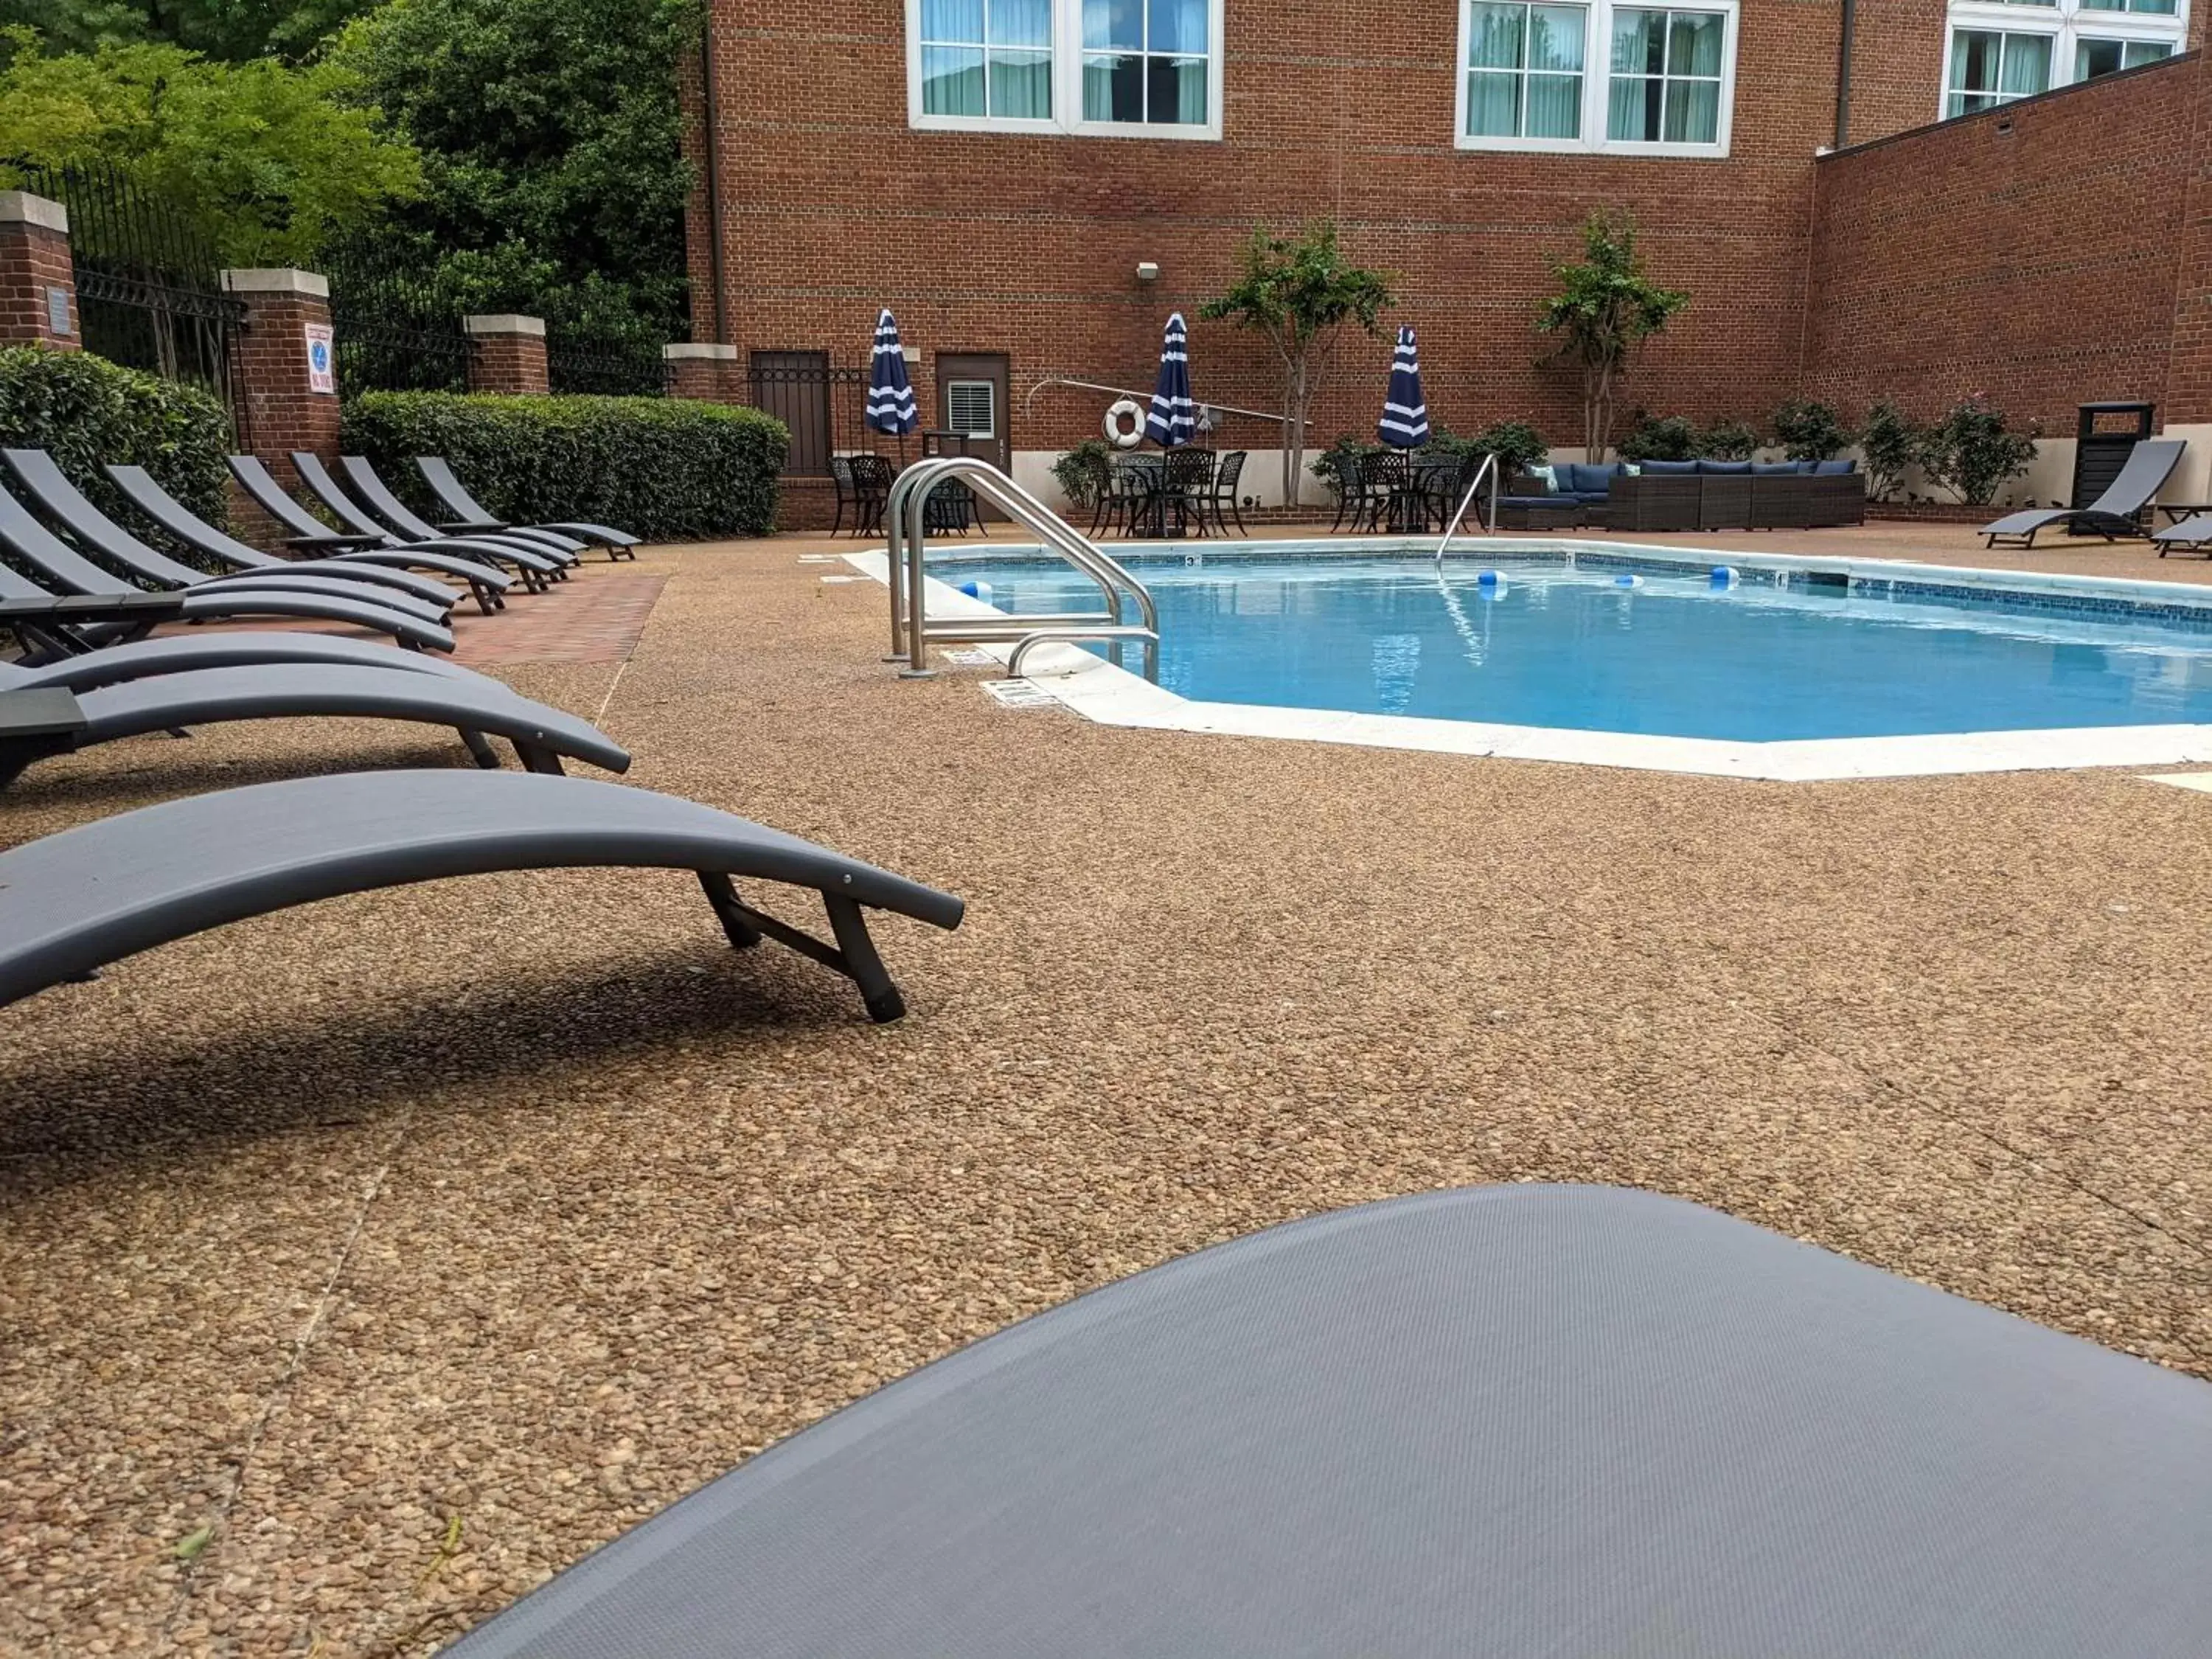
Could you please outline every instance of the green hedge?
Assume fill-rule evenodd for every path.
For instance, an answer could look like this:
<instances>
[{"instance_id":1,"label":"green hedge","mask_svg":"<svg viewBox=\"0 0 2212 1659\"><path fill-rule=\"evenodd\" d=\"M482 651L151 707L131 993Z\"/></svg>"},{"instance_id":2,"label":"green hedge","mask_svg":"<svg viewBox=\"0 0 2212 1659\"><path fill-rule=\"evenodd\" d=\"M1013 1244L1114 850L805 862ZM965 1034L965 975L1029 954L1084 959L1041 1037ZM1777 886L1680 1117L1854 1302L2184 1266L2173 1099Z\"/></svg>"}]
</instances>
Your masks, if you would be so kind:
<instances>
[{"instance_id":1,"label":"green hedge","mask_svg":"<svg viewBox=\"0 0 2212 1659\"><path fill-rule=\"evenodd\" d=\"M88 352L62 352L31 345L0 348L0 446L46 448L73 479L112 508L121 502L101 471L101 463L134 463L145 466L169 491L204 519L219 525L226 520L226 455L230 447L229 422L221 401L201 388L125 368Z\"/></svg>"},{"instance_id":2,"label":"green hedge","mask_svg":"<svg viewBox=\"0 0 2212 1659\"><path fill-rule=\"evenodd\" d=\"M780 474L788 454L788 431L781 423L756 410L672 398L588 396L502 396L435 392L366 392L348 403L341 442L345 453L366 454L394 484L417 485L414 456L444 456L488 512L511 523L539 523L577 519L605 523L652 540L765 534L773 528Z\"/></svg>"}]
</instances>

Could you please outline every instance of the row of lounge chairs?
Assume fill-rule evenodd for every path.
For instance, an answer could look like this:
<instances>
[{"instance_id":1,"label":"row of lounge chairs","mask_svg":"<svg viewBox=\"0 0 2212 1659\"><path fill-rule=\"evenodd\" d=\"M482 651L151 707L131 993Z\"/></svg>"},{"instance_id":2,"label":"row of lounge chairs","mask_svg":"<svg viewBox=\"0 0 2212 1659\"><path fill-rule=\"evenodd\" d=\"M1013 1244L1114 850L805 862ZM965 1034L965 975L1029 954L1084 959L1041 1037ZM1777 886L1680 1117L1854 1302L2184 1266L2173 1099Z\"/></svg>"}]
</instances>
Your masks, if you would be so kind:
<instances>
[{"instance_id":1,"label":"row of lounge chairs","mask_svg":"<svg viewBox=\"0 0 2212 1659\"><path fill-rule=\"evenodd\" d=\"M179 562L106 514L42 451L0 452L0 623L25 648L0 666L0 787L40 759L122 738L224 721L311 716L388 719L453 726L480 769L327 775L248 787L147 807L0 852L0 1005L18 1000L146 948L230 921L346 892L494 870L603 865L691 869L733 948L773 938L854 980L872 1018L896 1019L904 1006L867 933L865 908L892 909L949 929L962 919L959 899L763 826L680 799L564 775L564 759L625 772L629 755L596 726L452 662L451 610L466 594L489 614L512 589L562 580L587 545L632 558L638 538L605 525L507 526L483 513L441 461L423 464L424 478L456 520L438 526L416 519L357 457L344 467L366 512L310 454L294 458L303 482L344 529L313 518L252 458L233 458L240 483L313 558L287 559L258 550L198 519L141 469L113 465L107 474L132 507L177 544L223 569L218 575ZM827 941L753 908L738 894L740 878L815 890L828 911ZM276 617L344 623L387 636L392 644L321 633L210 629L149 639L161 623L258 621ZM500 772L494 737L512 744L525 771Z\"/></svg>"},{"instance_id":2,"label":"row of lounge chairs","mask_svg":"<svg viewBox=\"0 0 2212 1659\"><path fill-rule=\"evenodd\" d=\"M2147 539L2157 547L2160 558L2177 550L2202 550L2212 543L2212 514L2197 513L2164 527L2145 528L2154 501L2174 471L2187 445L2185 440L2147 439L2135 444L2118 473L2094 501L2078 508L2027 509L2006 515L1982 528L1986 547L2033 548L2038 533L2063 525L2068 535L2100 537L2108 543L2119 539Z\"/></svg>"}]
</instances>

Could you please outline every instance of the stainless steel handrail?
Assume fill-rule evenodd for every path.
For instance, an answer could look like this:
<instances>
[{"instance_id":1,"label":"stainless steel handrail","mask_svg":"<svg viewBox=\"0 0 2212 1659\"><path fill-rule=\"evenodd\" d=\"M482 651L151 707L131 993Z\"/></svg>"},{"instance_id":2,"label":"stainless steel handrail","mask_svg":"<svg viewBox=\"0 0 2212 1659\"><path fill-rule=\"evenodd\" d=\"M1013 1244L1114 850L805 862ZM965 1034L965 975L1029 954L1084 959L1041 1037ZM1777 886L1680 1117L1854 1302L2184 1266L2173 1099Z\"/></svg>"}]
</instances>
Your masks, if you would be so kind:
<instances>
[{"instance_id":1,"label":"stainless steel handrail","mask_svg":"<svg viewBox=\"0 0 2212 1659\"><path fill-rule=\"evenodd\" d=\"M1490 510L1485 528L1486 532L1494 532L1497 519L1497 500L1498 459L1495 452L1486 454L1436 550L1435 559L1440 564L1447 548L1486 476L1491 479Z\"/></svg>"},{"instance_id":2,"label":"stainless steel handrail","mask_svg":"<svg viewBox=\"0 0 2212 1659\"><path fill-rule=\"evenodd\" d=\"M1122 630L1124 591L1133 599L1156 647L1158 626L1157 607L1149 591L1122 565L1075 531L1043 502L981 457L938 457L919 463L902 474L887 500L885 512L894 656L906 659L908 676L927 675L927 647L932 641L967 642L1016 636L1039 629L1061 629L1091 623ZM951 619L933 624L927 619L925 598L926 505L930 493L941 481L961 477L979 495L1015 519L1098 586L1107 605L1103 615L1005 616L970 622ZM1147 653L1147 678L1157 674L1157 651ZM1110 635L1118 662L1120 640L1139 635L1119 632Z\"/></svg>"},{"instance_id":3,"label":"stainless steel handrail","mask_svg":"<svg viewBox=\"0 0 2212 1659\"><path fill-rule=\"evenodd\" d=\"M1030 650L1042 643L1081 641L1134 641L1144 644L1146 653L1146 678L1157 683L1159 635L1151 629L1130 626L1115 628L1102 627L1087 628L1074 627L1039 629L1022 636L1009 656L1008 678L1022 678L1022 665Z\"/></svg>"}]
</instances>

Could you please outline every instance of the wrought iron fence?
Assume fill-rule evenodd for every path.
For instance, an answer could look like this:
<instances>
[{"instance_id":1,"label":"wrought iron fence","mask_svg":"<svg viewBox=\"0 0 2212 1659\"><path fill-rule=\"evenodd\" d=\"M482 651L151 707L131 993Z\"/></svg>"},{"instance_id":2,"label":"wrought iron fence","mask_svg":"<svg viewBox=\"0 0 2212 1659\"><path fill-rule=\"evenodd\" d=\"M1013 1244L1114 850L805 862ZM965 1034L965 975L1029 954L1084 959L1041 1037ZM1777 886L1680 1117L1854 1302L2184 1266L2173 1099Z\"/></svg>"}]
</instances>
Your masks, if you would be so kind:
<instances>
[{"instance_id":1,"label":"wrought iron fence","mask_svg":"<svg viewBox=\"0 0 2212 1659\"><path fill-rule=\"evenodd\" d=\"M558 332L549 328L547 363L550 388L555 393L588 393L629 396L664 396L669 390L670 378L659 340L610 341L581 343L562 339Z\"/></svg>"},{"instance_id":2,"label":"wrought iron fence","mask_svg":"<svg viewBox=\"0 0 2212 1659\"><path fill-rule=\"evenodd\" d=\"M793 476L828 476L831 457L862 452L900 455L899 441L866 427L865 414L870 371L867 367L836 367L824 351L755 351L749 362L750 403L783 422L791 431L791 452L785 471Z\"/></svg>"},{"instance_id":3,"label":"wrought iron fence","mask_svg":"<svg viewBox=\"0 0 2212 1659\"><path fill-rule=\"evenodd\" d=\"M112 362L210 389L225 402L240 439L247 436L244 401L234 395L231 370L234 341L245 323L246 306L221 289L221 258L213 242L187 218L102 163L56 167L16 163L6 170L21 179L21 187L63 204L68 209L81 340L86 349Z\"/></svg>"},{"instance_id":4,"label":"wrought iron fence","mask_svg":"<svg viewBox=\"0 0 2212 1659\"><path fill-rule=\"evenodd\" d=\"M369 390L465 392L468 388L471 348L462 327L459 307L406 269L356 246L331 250L324 260L331 288L331 305L341 391L348 394Z\"/></svg>"}]
</instances>

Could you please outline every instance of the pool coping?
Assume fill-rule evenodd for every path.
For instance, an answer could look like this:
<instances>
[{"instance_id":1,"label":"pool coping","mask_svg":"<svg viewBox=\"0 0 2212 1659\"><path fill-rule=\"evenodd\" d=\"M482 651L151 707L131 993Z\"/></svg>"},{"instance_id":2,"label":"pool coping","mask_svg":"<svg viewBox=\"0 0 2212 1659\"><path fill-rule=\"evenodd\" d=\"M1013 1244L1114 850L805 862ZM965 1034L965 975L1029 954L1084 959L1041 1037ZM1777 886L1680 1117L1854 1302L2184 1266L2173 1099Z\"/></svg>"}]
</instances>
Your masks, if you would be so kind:
<instances>
[{"instance_id":1,"label":"pool coping","mask_svg":"<svg viewBox=\"0 0 2212 1659\"><path fill-rule=\"evenodd\" d=\"M2169 724L1753 742L1604 732L1193 700L1164 689L1074 646L1054 644L1032 651L1024 679L1094 723L1778 781L1814 781L2212 762L2212 725ZM1670 545L1592 540L1526 542L1486 538L1468 543L1468 558L1581 556L1665 565L1843 574L1848 580L2108 599L2146 610L2168 605L2212 616L2212 592L2189 584L1935 565L1904 561L1753 552L1729 547L1690 555ZM1335 538L1267 544L1266 556L1429 557L1433 552L1401 538ZM1000 617L994 607L929 576L929 611L939 616ZM1120 555L1236 559L1235 549L1143 542L1114 549ZM844 562L881 585L889 580L884 551L848 551ZM1018 556L1022 548L1000 544L975 550L978 559ZM1003 664L1012 647L987 643L974 647Z\"/></svg>"}]
</instances>

